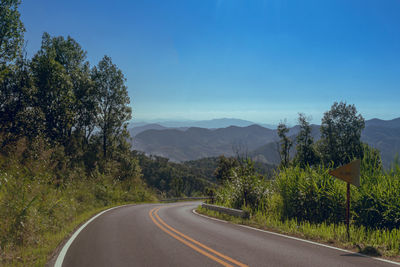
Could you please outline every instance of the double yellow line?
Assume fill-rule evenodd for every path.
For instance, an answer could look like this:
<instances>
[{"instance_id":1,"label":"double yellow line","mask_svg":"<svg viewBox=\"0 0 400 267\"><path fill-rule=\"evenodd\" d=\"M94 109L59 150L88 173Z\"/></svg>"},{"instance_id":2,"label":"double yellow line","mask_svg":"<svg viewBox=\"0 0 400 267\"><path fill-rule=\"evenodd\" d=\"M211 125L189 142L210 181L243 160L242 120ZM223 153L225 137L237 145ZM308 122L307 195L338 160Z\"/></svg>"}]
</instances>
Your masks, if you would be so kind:
<instances>
[{"instance_id":1,"label":"double yellow line","mask_svg":"<svg viewBox=\"0 0 400 267\"><path fill-rule=\"evenodd\" d=\"M161 208L154 208L148 213L153 222L162 230L166 233L194 250L215 261L226 267L230 267L237 266L243 267L248 266L227 256L212 249L205 245L182 233L167 224L159 217L158 212Z\"/></svg>"}]
</instances>

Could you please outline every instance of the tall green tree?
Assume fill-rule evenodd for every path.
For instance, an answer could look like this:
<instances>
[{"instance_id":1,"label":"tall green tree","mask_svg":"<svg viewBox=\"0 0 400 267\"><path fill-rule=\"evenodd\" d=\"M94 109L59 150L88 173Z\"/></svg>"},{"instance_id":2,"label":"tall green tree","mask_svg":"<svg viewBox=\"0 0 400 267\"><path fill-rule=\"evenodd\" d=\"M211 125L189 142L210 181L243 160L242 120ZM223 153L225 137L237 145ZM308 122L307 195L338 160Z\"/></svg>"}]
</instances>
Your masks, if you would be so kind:
<instances>
[{"instance_id":1,"label":"tall green tree","mask_svg":"<svg viewBox=\"0 0 400 267\"><path fill-rule=\"evenodd\" d=\"M330 110L324 113L320 130L321 132L320 152L324 162L328 164L332 162L337 166L349 163L354 158L362 158L363 152L361 140L361 133L365 126L365 121L361 114L358 114L355 106L341 102L335 102L332 106Z\"/></svg>"},{"instance_id":2,"label":"tall green tree","mask_svg":"<svg viewBox=\"0 0 400 267\"><path fill-rule=\"evenodd\" d=\"M76 134L83 136L86 143L87 143L95 127L95 107L96 99L94 87L91 78L90 68L89 64L86 60L87 53L82 48L74 39L69 36L65 38L61 36L51 38L46 32L43 37L46 41L45 48L49 53L53 53L54 60L62 65L70 81L72 92L74 96L74 101L70 111L73 112L72 125L67 132L70 136L73 128Z\"/></svg>"},{"instance_id":3,"label":"tall green tree","mask_svg":"<svg viewBox=\"0 0 400 267\"><path fill-rule=\"evenodd\" d=\"M37 106L38 100L36 97L36 89L34 85L28 60L20 56L9 69L9 70L0 82L0 133L2 133L2 147L8 143L15 141L22 137L26 137L30 139L37 137L43 129L43 114Z\"/></svg>"},{"instance_id":4,"label":"tall green tree","mask_svg":"<svg viewBox=\"0 0 400 267\"><path fill-rule=\"evenodd\" d=\"M57 55L53 45L52 38L46 32L43 36L41 49L39 51L32 59L32 70L35 81L35 85L38 89L37 95L40 100L39 105L45 116L45 134L50 140L64 144L68 140L70 129L72 128L75 115L72 108L75 101L75 97L72 88L72 81L65 68L60 62L56 60Z\"/></svg>"},{"instance_id":5,"label":"tall green tree","mask_svg":"<svg viewBox=\"0 0 400 267\"><path fill-rule=\"evenodd\" d=\"M0 3L0 66L4 65L9 62L17 58L23 44L23 36L25 29L23 24L20 19L20 14L18 10L18 6L20 5L21 1L17 0L1 0Z\"/></svg>"},{"instance_id":6,"label":"tall green tree","mask_svg":"<svg viewBox=\"0 0 400 267\"><path fill-rule=\"evenodd\" d=\"M311 133L312 129L308 119L303 113L299 113L298 122L300 127L300 131L295 139L297 140L296 151L295 161L302 167L314 165L317 161L317 157L313 145L314 141Z\"/></svg>"},{"instance_id":7,"label":"tall green tree","mask_svg":"<svg viewBox=\"0 0 400 267\"><path fill-rule=\"evenodd\" d=\"M39 105L45 116L45 134L50 140L59 142L64 145L69 143L74 130L88 139L93 131L95 124L95 92L91 81L89 64L86 61L86 53L76 41L70 37L52 37L47 33L43 34L41 50L32 58L32 70L35 80L35 84L38 90L37 95L40 100Z\"/></svg>"},{"instance_id":8,"label":"tall green tree","mask_svg":"<svg viewBox=\"0 0 400 267\"><path fill-rule=\"evenodd\" d=\"M283 167L288 167L290 160L290 150L293 145L292 141L287 135L289 131L289 129L286 124L285 122L280 122L277 129L277 133L280 139L280 147L281 165Z\"/></svg>"},{"instance_id":9,"label":"tall green tree","mask_svg":"<svg viewBox=\"0 0 400 267\"><path fill-rule=\"evenodd\" d=\"M116 142L121 141L128 135L127 130L127 126L128 122L131 118L131 108L128 106L130 101L125 83L126 80L122 72L112 61L110 57L104 56L97 66L93 67L92 76L97 93L97 126L100 130L99 133L102 139L103 156L106 160L111 150L116 144Z\"/></svg>"},{"instance_id":10,"label":"tall green tree","mask_svg":"<svg viewBox=\"0 0 400 267\"><path fill-rule=\"evenodd\" d=\"M90 138L92 135L96 126L96 114L97 92L92 79L91 78L91 71L88 63L86 62L72 75L73 79L73 89L75 96L75 103L74 107L75 113L75 117L74 124L75 132L78 136L83 137L84 145L88 145Z\"/></svg>"}]
</instances>

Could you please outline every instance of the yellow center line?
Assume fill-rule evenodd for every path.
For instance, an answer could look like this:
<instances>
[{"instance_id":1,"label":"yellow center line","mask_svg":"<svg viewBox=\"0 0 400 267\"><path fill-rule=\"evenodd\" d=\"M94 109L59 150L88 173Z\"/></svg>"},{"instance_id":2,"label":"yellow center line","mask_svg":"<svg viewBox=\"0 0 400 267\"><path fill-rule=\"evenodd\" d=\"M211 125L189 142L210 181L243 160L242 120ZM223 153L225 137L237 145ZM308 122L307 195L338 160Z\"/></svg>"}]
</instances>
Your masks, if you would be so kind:
<instances>
[{"instance_id":1,"label":"yellow center line","mask_svg":"<svg viewBox=\"0 0 400 267\"><path fill-rule=\"evenodd\" d=\"M165 232L172 236L176 239L180 241L202 254L212 259L225 266L233 266L228 263L224 261L193 245L193 243L209 251L222 258L231 262L232 263L242 267L248 267L244 264L216 251L184 234L178 231L164 222L158 215L159 208L153 208L149 213L150 217L157 226ZM181 236L180 237L171 232L168 229ZM153 210L155 216L158 220L154 219L153 214ZM180 238L183 237L189 241ZM159 224L158 221L162 224L162 225ZM162 226L164 225L167 229ZM187 242L191 241L192 243Z\"/></svg>"},{"instance_id":2,"label":"yellow center line","mask_svg":"<svg viewBox=\"0 0 400 267\"><path fill-rule=\"evenodd\" d=\"M217 262L226 267L233 267L233 266L212 255L201 249L197 247L185 240L176 235L165 228L157 222L155 218L154 218L151 213L157 208L153 208L149 213L149 215L153 222L162 230L179 241L183 243L196 251L200 253Z\"/></svg>"},{"instance_id":3,"label":"yellow center line","mask_svg":"<svg viewBox=\"0 0 400 267\"><path fill-rule=\"evenodd\" d=\"M184 234L173 228L167 224L160 218L158 214L158 209L154 214L156 217L161 223L162 224L169 229L174 232L197 245L213 253L218 256L227 260L239 266L243 267L247 267L248 266L244 264L223 254L218 252L211 248L199 242Z\"/></svg>"}]
</instances>

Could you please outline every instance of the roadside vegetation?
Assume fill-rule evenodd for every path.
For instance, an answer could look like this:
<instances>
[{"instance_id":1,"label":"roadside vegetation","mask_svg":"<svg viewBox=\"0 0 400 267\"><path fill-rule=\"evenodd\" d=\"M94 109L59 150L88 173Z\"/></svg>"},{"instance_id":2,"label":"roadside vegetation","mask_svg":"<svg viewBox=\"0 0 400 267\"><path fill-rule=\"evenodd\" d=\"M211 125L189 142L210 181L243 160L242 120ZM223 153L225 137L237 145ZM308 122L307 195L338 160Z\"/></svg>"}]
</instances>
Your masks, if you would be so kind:
<instances>
[{"instance_id":1,"label":"roadside vegetation","mask_svg":"<svg viewBox=\"0 0 400 267\"><path fill-rule=\"evenodd\" d=\"M26 58L22 49L24 28L18 10L20 0L1 1L0 8L0 213L0 266L44 266L55 247L78 225L100 210L119 204L156 201L155 193L142 180L142 172L137 158L132 155L128 141L127 124L131 117L130 102L123 74L107 55L93 68L86 59L86 51L71 37L54 37L44 32L41 48L31 59Z\"/></svg>"},{"instance_id":2,"label":"roadside vegetation","mask_svg":"<svg viewBox=\"0 0 400 267\"><path fill-rule=\"evenodd\" d=\"M303 113L299 115L300 132L296 138L287 138L284 122L279 126L281 165L275 173L272 179L267 180L255 171L253 162L249 159L233 159L221 161L217 169L220 186L214 193L214 204L247 210L251 213L251 219L240 222L247 224L253 224L259 227L334 244L350 248L356 248L360 251L369 254L400 257L400 164L393 163L390 169L383 170L379 152L360 141L361 132L364 126L364 119L357 112L354 106L343 103L334 103L330 110L325 113L322 121L320 142L314 143L310 134L310 125ZM347 239L345 222L346 200L346 183L329 175L329 170L348 163L355 158L361 159L361 184L359 188L351 186L351 217L350 240ZM290 159L289 149L296 142L296 155ZM217 213L200 209L205 213L214 215Z\"/></svg>"},{"instance_id":3,"label":"roadside vegetation","mask_svg":"<svg viewBox=\"0 0 400 267\"><path fill-rule=\"evenodd\" d=\"M24 49L24 28L18 9L21 1L11 0L0 2L0 214L0 266L44 266L54 250L76 227L96 213L112 206L129 203L153 202L163 198L204 195L214 185L212 175L217 159L194 161L178 165L160 157L150 157L131 150L130 137L127 129L132 113L124 74L107 54L94 66L87 61L85 50L72 37L54 36L44 32L40 49L31 58L27 58Z\"/></svg>"}]
</instances>

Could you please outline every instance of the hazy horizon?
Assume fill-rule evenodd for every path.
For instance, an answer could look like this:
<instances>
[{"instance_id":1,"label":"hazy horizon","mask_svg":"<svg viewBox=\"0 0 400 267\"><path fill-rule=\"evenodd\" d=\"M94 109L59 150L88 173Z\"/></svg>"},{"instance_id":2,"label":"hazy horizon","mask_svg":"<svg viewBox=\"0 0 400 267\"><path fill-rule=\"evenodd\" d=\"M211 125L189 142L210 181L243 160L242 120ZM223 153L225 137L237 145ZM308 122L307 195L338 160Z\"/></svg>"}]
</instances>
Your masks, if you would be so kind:
<instances>
[{"instance_id":1,"label":"hazy horizon","mask_svg":"<svg viewBox=\"0 0 400 267\"><path fill-rule=\"evenodd\" d=\"M277 127L280 121L276 123L264 122L259 122L250 120L246 120L238 118L215 118L203 120L181 119L172 119L166 118L168 119L157 118L159 119L141 120L133 119L129 122L131 127L131 124L145 124L166 123L188 123L203 122L217 120L239 120L246 121L257 124L265 126L270 126ZM389 119L373 118L364 118L367 122L367 120L378 119L386 121L390 121L391 120L400 118L400 117L397 117ZM297 120L293 120L293 122L286 120L287 124L291 127L297 125L298 125ZM321 125L321 121L316 123L312 122L312 124L319 125Z\"/></svg>"}]
</instances>

